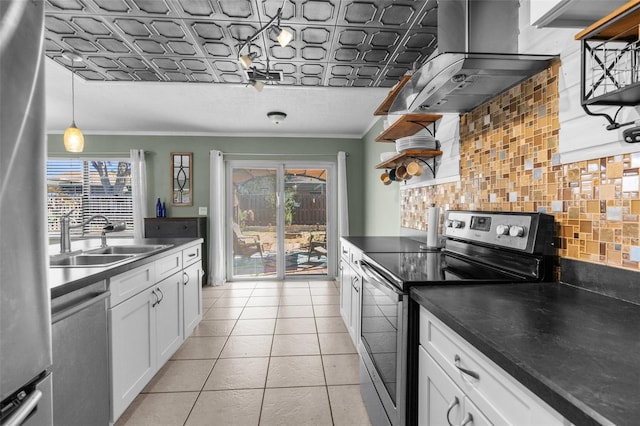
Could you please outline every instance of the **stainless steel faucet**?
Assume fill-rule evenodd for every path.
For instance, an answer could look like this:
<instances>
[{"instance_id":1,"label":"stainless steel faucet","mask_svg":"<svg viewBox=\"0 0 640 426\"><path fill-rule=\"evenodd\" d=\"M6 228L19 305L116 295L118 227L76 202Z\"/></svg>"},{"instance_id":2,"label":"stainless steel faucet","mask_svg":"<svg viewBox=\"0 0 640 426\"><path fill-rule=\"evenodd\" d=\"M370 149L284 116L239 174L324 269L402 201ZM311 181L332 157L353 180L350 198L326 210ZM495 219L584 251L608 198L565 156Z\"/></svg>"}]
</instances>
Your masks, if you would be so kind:
<instances>
[{"instance_id":1,"label":"stainless steel faucet","mask_svg":"<svg viewBox=\"0 0 640 426\"><path fill-rule=\"evenodd\" d=\"M60 253L67 253L71 251L70 229L75 228L82 227L96 219L102 219L105 221L105 225L102 230L101 235L101 247L107 247L106 232L114 232L126 230L126 222L116 222L114 223L104 215L95 215L78 224L72 225L70 223L70 215L76 209L73 209L67 213L62 215L59 219L60 227Z\"/></svg>"}]
</instances>

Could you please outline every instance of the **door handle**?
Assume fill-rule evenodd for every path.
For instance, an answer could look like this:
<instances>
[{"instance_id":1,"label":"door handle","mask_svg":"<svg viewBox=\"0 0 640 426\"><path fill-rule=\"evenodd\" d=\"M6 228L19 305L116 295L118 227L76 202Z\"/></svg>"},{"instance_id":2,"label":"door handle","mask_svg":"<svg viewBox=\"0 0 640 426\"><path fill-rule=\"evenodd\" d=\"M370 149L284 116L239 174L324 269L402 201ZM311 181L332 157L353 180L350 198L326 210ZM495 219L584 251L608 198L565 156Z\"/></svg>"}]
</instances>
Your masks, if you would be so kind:
<instances>
[{"instance_id":1,"label":"door handle","mask_svg":"<svg viewBox=\"0 0 640 426\"><path fill-rule=\"evenodd\" d=\"M152 308L159 304L159 300L160 300L157 293L156 294L156 290L152 290L152 294L154 295L156 300L155 301L152 305Z\"/></svg>"},{"instance_id":2,"label":"door handle","mask_svg":"<svg viewBox=\"0 0 640 426\"><path fill-rule=\"evenodd\" d=\"M20 407L17 411L10 416L3 425L6 426L18 426L22 425L25 419L36 409L39 402L43 395L41 390L35 390L23 399L23 401Z\"/></svg>"},{"instance_id":3,"label":"door handle","mask_svg":"<svg viewBox=\"0 0 640 426\"><path fill-rule=\"evenodd\" d=\"M186 285L189 283L190 278L188 274L189 273L183 272L183 282L184 280L183 284Z\"/></svg>"},{"instance_id":4,"label":"door handle","mask_svg":"<svg viewBox=\"0 0 640 426\"><path fill-rule=\"evenodd\" d=\"M461 424L460 426L465 426L469 424L473 423L473 417L471 413L467 413L466 417L465 418Z\"/></svg>"},{"instance_id":5,"label":"door handle","mask_svg":"<svg viewBox=\"0 0 640 426\"><path fill-rule=\"evenodd\" d=\"M163 300L164 298L164 295L162 291L161 292L160 288L155 289L159 292L161 297L160 298L158 302L159 305Z\"/></svg>"},{"instance_id":6,"label":"door handle","mask_svg":"<svg viewBox=\"0 0 640 426\"><path fill-rule=\"evenodd\" d=\"M459 404L459 400L455 395L454 398L452 402L449 405L447 409L446 415L447 423L450 425L448 426L453 426L449 418L450 418L450 413L453 408L457 405Z\"/></svg>"}]
</instances>

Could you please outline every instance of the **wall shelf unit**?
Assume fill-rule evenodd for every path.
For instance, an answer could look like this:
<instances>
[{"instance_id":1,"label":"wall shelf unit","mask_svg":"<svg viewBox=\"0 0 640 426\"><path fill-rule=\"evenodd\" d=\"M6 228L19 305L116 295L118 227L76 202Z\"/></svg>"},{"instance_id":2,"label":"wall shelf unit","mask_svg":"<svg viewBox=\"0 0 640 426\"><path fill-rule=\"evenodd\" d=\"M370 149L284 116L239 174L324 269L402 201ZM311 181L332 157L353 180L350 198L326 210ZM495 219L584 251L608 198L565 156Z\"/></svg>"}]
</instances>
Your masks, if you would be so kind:
<instances>
[{"instance_id":1,"label":"wall shelf unit","mask_svg":"<svg viewBox=\"0 0 640 426\"><path fill-rule=\"evenodd\" d=\"M574 39L581 41L581 102L586 112L591 114L586 107L593 105L626 106L637 106L640 102L640 0L632 0L617 9L577 34ZM617 124L611 117L606 116L610 123L610 128L614 129L626 124Z\"/></svg>"},{"instance_id":2,"label":"wall shelf unit","mask_svg":"<svg viewBox=\"0 0 640 426\"><path fill-rule=\"evenodd\" d=\"M442 151L438 150L426 150L412 149L400 153L375 166L376 169L393 169L406 163L412 160L418 160L420 161L429 168L435 178L435 165L436 157L442 155Z\"/></svg>"},{"instance_id":3,"label":"wall shelf unit","mask_svg":"<svg viewBox=\"0 0 640 426\"><path fill-rule=\"evenodd\" d=\"M385 142L394 143L397 139L408 136L412 136L421 130L432 128L434 129L429 131L435 136L435 122L440 119L443 115L435 114L404 114L380 134L376 139L377 142Z\"/></svg>"}]
</instances>

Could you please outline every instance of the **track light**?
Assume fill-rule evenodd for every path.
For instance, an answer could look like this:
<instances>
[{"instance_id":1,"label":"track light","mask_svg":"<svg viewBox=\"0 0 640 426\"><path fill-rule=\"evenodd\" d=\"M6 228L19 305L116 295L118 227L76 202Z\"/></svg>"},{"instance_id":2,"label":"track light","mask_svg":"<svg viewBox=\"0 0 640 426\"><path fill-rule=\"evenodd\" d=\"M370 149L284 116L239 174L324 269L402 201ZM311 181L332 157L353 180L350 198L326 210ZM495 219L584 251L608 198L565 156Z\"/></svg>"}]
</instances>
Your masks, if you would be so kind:
<instances>
[{"instance_id":1,"label":"track light","mask_svg":"<svg viewBox=\"0 0 640 426\"><path fill-rule=\"evenodd\" d=\"M251 51L251 46L257 38L263 35L264 49L266 56L266 69L258 72L267 76L267 78L256 77L252 78L249 71L248 74L249 85L250 84L260 91L264 86L265 82L276 81L268 77L271 72L269 65L269 59L268 54L267 41L264 37L264 33L268 30L274 33L280 46L285 47L293 40L293 34L280 26L280 20L282 16L282 7L280 7L275 16L270 19L264 26L259 29L252 35L248 37L240 46L238 50L238 60L246 70L253 71L254 75L259 71L253 65L254 60L258 57L257 53ZM243 55L242 51L247 47L247 53ZM259 81L262 85L256 85Z\"/></svg>"},{"instance_id":2,"label":"track light","mask_svg":"<svg viewBox=\"0 0 640 426\"><path fill-rule=\"evenodd\" d=\"M72 104L72 123L66 130L63 137L64 146L66 151L71 152L82 152L84 148L84 137L81 131L77 126L75 122L75 104L74 81L74 61L82 61L82 57L73 52L64 52L63 57L68 60L71 60L71 68Z\"/></svg>"}]
</instances>

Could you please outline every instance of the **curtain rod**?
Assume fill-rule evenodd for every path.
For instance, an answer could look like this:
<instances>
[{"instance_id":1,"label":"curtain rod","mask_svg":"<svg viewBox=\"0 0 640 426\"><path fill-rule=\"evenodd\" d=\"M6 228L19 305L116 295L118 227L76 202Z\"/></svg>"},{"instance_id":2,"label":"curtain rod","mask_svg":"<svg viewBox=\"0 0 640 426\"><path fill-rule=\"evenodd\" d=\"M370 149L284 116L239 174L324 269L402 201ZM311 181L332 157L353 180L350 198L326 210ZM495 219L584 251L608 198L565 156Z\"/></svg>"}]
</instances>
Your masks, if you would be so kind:
<instances>
[{"instance_id":1,"label":"curtain rod","mask_svg":"<svg viewBox=\"0 0 640 426\"><path fill-rule=\"evenodd\" d=\"M290 156L317 156L330 157L334 157L338 154L317 154L319 153L313 154L301 154L277 153L279 154L273 153L241 153L225 152L221 152L225 155L246 156L278 156L280 157L285 156L289 157ZM345 153L346 156L349 156L349 153Z\"/></svg>"}]
</instances>

